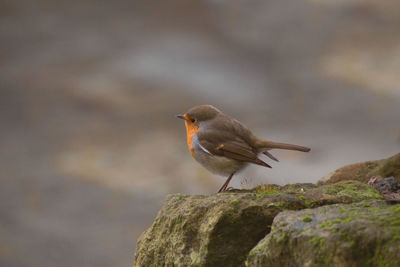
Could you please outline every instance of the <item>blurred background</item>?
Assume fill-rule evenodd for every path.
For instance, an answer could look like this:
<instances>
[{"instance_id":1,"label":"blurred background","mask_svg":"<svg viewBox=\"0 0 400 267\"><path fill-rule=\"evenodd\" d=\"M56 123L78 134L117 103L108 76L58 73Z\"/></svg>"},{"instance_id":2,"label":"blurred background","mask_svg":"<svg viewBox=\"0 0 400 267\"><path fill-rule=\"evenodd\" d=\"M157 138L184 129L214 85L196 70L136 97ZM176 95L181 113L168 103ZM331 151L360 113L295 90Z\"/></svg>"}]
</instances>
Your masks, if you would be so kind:
<instances>
[{"instance_id":1,"label":"blurred background","mask_svg":"<svg viewBox=\"0 0 400 267\"><path fill-rule=\"evenodd\" d=\"M310 0L290 1L274 0L132 1L81 0L76 2L64 0L2 0L0 7L0 266L132 266L137 237L151 224L167 193L207 194L215 192L225 180L209 173L193 160L187 150L184 123L173 116L197 104L212 104L240 120L259 136L276 141L294 143L311 147L311 153L275 151L274 155L280 159L279 163L264 158L273 168L250 167L235 177L232 186L246 188L262 183L277 183L314 182L335 169L349 163L387 157L400 151L400 1L336 0L330 1Z\"/></svg>"}]
</instances>

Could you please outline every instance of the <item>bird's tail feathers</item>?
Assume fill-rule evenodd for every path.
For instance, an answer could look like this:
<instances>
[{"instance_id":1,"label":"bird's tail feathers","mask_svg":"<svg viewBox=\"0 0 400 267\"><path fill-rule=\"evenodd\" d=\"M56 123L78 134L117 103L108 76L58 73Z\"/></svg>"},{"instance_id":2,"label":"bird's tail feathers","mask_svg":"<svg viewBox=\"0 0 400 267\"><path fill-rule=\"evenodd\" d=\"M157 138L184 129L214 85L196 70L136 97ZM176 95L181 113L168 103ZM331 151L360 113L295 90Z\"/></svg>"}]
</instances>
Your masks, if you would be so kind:
<instances>
[{"instance_id":1,"label":"bird's tail feathers","mask_svg":"<svg viewBox=\"0 0 400 267\"><path fill-rule=\"evenodd\" d=\"M282 143L276 142L271 141L262 139L258 139L256 142L256 146L257 146L260 152L264 152L271 149L277 149L294 150L304 152L309 152L311 149L307 147L293 144Z\"/></svg>"}]
</instances>

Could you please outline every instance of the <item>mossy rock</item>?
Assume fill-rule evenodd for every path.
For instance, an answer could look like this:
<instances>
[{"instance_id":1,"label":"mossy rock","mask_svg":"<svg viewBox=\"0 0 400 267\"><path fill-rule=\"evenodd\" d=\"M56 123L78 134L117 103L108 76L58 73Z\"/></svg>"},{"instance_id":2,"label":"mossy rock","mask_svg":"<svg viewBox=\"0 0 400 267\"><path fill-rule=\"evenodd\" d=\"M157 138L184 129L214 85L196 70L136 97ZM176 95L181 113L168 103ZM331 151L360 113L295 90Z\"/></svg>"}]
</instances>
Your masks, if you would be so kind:
<instances>
[{"instance_id":1,"label":"mossy rock","mask_svg":"<svg viewBox=\"0 0 400 267\"><path fill-rule=\"evenodd\" d=\"M400 266L400 204L390 205L383 201L366 201L350 204L342 204L330 205L313 209L306 209L299 211L288 211L278 214L274 219L271 232L250 251L246 264L248 266L360 266Z\"/></svg>"},{"instance_id":2,"label":"mossy rock","mask_svg":"<svg viewBox=\"0 0 400 267\"><path fill-rule=\"evenodd\" d=\"M320 185L326 184L330 184L345 180L356 180L362 182L366 182L370 178L378 175L383 177L387 177L391 176L395 177L400 184L400 153L386 159L373 161L369 161L352 164L343 167L336 170L330 174L320 180L317 184Z\"/></svg>"},{"instance_id":3,"label":"mossy rock","mask_svg":"<svg viewBox=\"0 0 400 267\"><path fill-rule=\"evenodd\" d=\"M134 266L243 266L249 251L262 239L268 234L275 216L279 213L286 210L298 210L336 203L350 203L373 199L381 199L380 194L370 186L356 181L345 181L336 184L317 187L311 184L290 185L282 187L274 186L272 190L270 186L262 187L252 191L239 191L208 195L187 195L177 194L168 196L163 206L153 224L139 239L136 253Z\"/></svg>"}]
</instances>

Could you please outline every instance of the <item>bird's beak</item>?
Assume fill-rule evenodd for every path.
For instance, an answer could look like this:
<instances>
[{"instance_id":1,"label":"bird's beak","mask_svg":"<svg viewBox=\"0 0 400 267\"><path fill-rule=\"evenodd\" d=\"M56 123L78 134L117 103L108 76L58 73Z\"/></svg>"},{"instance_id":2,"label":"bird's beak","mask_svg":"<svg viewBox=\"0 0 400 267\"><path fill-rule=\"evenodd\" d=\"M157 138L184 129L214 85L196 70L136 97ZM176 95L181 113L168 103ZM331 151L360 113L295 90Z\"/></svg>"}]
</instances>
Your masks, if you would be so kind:
<instances>
[{"instance_id":1,"label":"bird's beak","mask_svg":"<svg viewBox=\"0 0 400 267\"><path fill-rule=\"evenodd\" d=\"M177 115L176 116L176 117L184 120L186 119L184 115L180 114L179 114Z\"/></svg>"}]
</instances>

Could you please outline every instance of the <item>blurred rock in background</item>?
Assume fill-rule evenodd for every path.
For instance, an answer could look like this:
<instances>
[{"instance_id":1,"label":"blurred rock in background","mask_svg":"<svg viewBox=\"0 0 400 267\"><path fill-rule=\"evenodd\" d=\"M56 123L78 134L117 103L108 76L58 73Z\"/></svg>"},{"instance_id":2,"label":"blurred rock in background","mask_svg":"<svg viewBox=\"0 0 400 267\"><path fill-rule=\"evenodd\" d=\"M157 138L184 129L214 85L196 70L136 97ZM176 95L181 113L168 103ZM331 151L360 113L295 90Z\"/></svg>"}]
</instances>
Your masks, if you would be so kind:
<instances>
[{"instance_id":1,"label":"blurred rock in background","mask_svg":"<svg viewBox=\"0 0 400 267\"><path fill-rule=\"evenodd\" d=\"M210 103L240 120L260 136L273 140L311 146L312 152L307 154L284 151L273 152L282 162L272 164L272 170L252 166L236 177L233 186L251 187L261 183L276 183L313 182L340 166L353 162L388 157L400 150L400 14L398 1L320 1L316 0L292 1L185 1L181 0L161 1L92 1L7 0L0 3L0 146L0 266L126 266L132 264L137 236L150 225L166 193L214 193L224 180L210 174L193 160L186 149L184 124L173 116L197 104Z\"/></svg>"}]
</instances>

